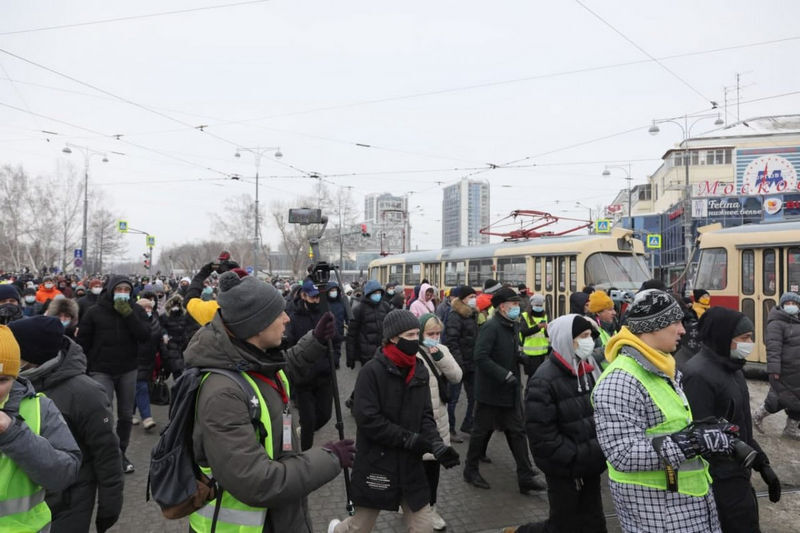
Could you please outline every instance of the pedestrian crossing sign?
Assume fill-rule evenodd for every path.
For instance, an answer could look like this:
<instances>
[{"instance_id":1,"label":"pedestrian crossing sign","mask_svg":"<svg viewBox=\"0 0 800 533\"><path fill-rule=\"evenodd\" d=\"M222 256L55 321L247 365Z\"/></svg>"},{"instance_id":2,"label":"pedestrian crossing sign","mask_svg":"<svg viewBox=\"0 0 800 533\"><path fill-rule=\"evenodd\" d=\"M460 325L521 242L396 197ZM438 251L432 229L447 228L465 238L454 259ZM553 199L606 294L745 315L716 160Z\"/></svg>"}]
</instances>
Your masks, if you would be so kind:
<instances>
[{"instance_id":1,"label":"pedestrian crossing sign","mask_svg":"<svg viewBox=\"0 0 800 533\"><path fill-rule=\"evenodd\" d=\"M122 233L127 233L128 231L128 225L127 221L120 220L119 222L118 220L118 231Z\"/></svg>"},{"instance_id":2,"label":"pedestrian crossing sign","mask_svg":"<svg viewBox=\"0 0 800 533\"><path fill-rule=\"evenodd\" d=\"M661 249L661 234L647 234L647 249Z\"/></svg>"},{"instance_id":3,"label":"pedestrian crossing sign","mask_svg":"<svg viewBox=\"0 0 800 533\"><path fill-rule=\"evenodd\" d=\"M146 246L151 247L155 247L155 241L156 243L155 236L149 235L148 235L146 237Z\"/></svg>"},{"instance_id":4,"label":"pedestrian crossing sign","mask_svg":"<svg viewBox=\"0 0 800 533\"><path fill-rule=\"evenodd\" d=\"M595 233L609 233L611 225L610 220L606 219L598 219L595 223Z\"/></svg>"}]
</instances>

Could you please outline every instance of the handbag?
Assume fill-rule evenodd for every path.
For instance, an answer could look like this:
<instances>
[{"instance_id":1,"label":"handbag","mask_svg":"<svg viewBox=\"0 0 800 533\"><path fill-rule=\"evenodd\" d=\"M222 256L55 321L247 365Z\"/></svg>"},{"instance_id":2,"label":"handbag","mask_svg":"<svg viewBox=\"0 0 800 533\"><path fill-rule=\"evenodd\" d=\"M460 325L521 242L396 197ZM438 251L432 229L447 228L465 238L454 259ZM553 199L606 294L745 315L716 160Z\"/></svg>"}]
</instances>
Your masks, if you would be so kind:
<instances>
[{"instance_id":1,"label":"handbag","mask_svg":"<svg viewBox=\"0 0 800 533\"><path fill-rule=\"evenodd\" d=\"M149 384L149 389L150 403L156 405L170 405L171 399L170 389L167 380L169 374L163 369L158 372L156 379Z\"/></svg>"}]
</instances>

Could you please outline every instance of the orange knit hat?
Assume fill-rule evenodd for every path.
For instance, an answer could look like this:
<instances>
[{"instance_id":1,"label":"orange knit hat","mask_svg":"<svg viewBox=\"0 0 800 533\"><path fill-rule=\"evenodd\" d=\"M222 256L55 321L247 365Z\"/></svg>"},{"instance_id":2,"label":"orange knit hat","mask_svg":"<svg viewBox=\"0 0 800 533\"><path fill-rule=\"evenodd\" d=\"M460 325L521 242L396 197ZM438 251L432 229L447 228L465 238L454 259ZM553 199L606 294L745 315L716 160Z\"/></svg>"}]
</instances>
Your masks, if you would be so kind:
<instances>
[{"instance_id":1,"label":"orange knit hat","mask_svg":"<svg viewBox=\"0 0 800 533\"><path fill-rule=\"evenodd\" d=\"M588 301L589 311L596 314L605 310L614 308L614 304L611 298L602 290L596 290L590 294Z\"/></svg>"}]
</instances>

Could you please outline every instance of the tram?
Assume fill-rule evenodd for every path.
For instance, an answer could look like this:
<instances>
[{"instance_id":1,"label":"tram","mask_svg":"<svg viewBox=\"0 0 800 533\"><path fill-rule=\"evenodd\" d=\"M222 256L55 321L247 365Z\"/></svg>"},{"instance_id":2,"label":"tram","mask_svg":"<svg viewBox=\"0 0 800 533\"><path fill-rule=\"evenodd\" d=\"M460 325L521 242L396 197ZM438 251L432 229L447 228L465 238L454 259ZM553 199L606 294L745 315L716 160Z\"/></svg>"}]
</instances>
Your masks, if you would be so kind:
<instances>
[{"instance_id":1,"label":"tram","mask_svg":"<svg viewBox=\"0 0 800 533\"><path fill-rule=\"evenodd\" d=\"M652 277L644 257L643 242L634 238L630 230L615 227L611 233L575 236L545 236L523 241L507 242L468 247L460 247L392 255L374 260L369 265L369 278L378 280L384 285L390 282L401 284L408 291L424 279L442 290L456 286L468 284L480 292L486 279L493 279L515 285L524 283L535 293L543 294L548 315L555 318L569 312L569 295L589 284L601 289L637 290L644 281Z\"/></svg>"},{"instance_id":2,"label":"tram","mask_svg":"<svg viewBox=\"0 0 800 533\"><path fill-rule=\"evenodd\" d=\"M742 312L754 322L756 347L748 359L751 363L766 363L765 335L767 314L777 304L782 293L789 291L797 292L800 287L800 221L789 222L753 224L724 228L718 223L699 228L699 242L700 254L693 284L694 288L707 290L711 297L711 305L722 306Z\"/></svg>"}]
</instances>

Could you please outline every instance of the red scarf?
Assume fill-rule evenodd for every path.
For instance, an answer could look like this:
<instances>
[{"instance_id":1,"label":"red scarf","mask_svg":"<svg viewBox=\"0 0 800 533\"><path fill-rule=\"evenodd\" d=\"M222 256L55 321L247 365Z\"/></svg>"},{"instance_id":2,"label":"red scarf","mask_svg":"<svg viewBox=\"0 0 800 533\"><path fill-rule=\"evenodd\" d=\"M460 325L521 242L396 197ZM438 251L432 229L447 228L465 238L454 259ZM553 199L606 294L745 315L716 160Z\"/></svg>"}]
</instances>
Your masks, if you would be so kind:
<instances>
[{"instance_id":1,"label":"red scarf","mask_svg":"<svg viewBox=\"0 0 800 533\"><path fill-rule=\"evenodd\" d=\"M578 367L578 372L577 376L582 376L593 371L594 367L587 361L580 361ZM566 359L553 349L552 353L560 363L574 375L576 375L574 367L568 363Z\"/></svg>"},{"instance_id":2,"label":"red scarf","mask_svg":"<svg viewBox=\"0 0 800 533\"><path fill-rule=\"evenodd\" d=\"M404 382L408 384L413 377L415 372L416 362L416 355L408 355L403 352L394 344L390 343L383 348L383 352L387 357L391 361L400 368L410 368Z\"/></svg>"}]
</instances>

